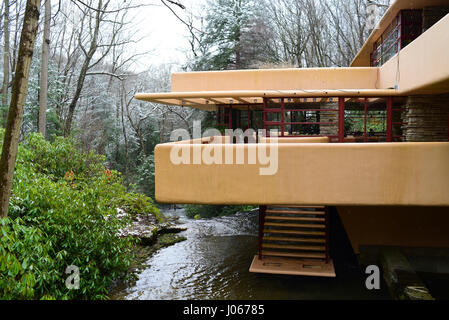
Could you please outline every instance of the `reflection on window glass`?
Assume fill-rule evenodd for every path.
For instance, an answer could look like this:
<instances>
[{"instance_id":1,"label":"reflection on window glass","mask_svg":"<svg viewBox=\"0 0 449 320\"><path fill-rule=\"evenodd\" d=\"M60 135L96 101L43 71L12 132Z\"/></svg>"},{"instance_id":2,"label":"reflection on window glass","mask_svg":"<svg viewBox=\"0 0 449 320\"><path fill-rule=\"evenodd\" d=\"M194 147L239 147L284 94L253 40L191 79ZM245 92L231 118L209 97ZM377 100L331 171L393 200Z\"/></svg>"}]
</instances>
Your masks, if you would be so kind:
<instances>
[{"instance_id":1,"label":"reflection on window glass","mask_svg":"<svg viewBox=\"0 0 449 320\"><path fill-rule=\"evenodd\" d=\"M381 66L389 60L403 48L418 37L422 32L422 10L402 10L386 29L379 39L375 42L371 56L371 66Z\"/></svg>"}]
</instances>

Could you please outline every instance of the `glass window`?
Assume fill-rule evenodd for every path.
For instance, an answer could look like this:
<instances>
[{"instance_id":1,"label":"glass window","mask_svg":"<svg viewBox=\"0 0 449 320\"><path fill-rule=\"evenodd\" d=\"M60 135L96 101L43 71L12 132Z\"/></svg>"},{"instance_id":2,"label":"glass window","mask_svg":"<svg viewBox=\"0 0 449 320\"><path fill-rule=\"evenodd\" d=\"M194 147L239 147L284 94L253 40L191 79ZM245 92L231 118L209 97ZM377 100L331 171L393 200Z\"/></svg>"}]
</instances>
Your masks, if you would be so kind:
<instances>
[{"instance_id":1,"label":"glass window","mask_svg":"<svg viewBox=\"0 0 449 320\"><path fill-rule=\"evenodd\" d=\"M375 42L371 56L371 66L381 66L389 60L403 48L419 36L422 32L422 10L402 10L386 29L379 39Z\"/></svg>"}]
</instances>

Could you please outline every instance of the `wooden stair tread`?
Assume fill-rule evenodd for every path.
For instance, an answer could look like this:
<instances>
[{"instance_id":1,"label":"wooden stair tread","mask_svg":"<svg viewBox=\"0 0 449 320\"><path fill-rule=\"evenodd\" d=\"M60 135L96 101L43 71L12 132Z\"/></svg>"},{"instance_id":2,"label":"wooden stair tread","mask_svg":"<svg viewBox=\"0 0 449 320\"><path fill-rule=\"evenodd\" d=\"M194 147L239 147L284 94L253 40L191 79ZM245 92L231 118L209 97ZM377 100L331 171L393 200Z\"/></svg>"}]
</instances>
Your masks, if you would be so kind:
<instances>
[{"instance_id":1,"label":"wooden stair tread","mask_svg":"<svg viewBox=\"0 0 449 320\"><path fill-rule=\"evenodd\" d=\"M289 208L310 208L323 209L326 207L324 206L303 205L272 205L268 207L272 207Z\"/></svg>"},{"instance_id":2,"label":"wooden stair tread","mask_svg":"<svg viewBox=\"0 0 449 320\"><path fill-rule=\"evenodd\" d=\"M272 251L262 250L262 255L269 256L276 256L289 257L308 258L319 258L323 259L325 258L325 254L317 253L296 253L282 252Z\"/></svg>"},{"instance_id":3,"label":"wooden stair tread","mask_svg":"<svg viewBox=\"0 0 449 320\"><path fill-rule=\"evenodd\" d=\"M268 209L267 208L266 213L274 213L289 214L293 214L310 215L323 215L326 213L323 211L309 211L291 210L278 210Z\"/></svg>"},{"instance_id":4,"label":"wooden stair tread","mask_svg":"<svg viewBox=\"0 0 449 320\"><path fill-rule=\"evenodd\" d=\"M275 244L263 243L262 246L264 248L283 249L301 250L320 251L324 251L326 247L322 246L318 246L308 245L310 246L293 245Z\"/></svg>"},{"instance_id":5,"label":"wooden stair tread","mask_svg":"<svg viewBox=\"0 0 449 320\"><path fill-rule=\"evenodd\" d=\"M325 225L317 224L296 224L290 223L268 222L264 224L267 226L276 226L285 227L304 228L317 228L324 229L325 227Z\"/></svg>"},{"instance_id":6,"label":"wooden stair tread","mask_svg":"<svg viewBox=\"0 0 449 320\"><path fill-rule=\"evenodd\" d=\"M287 237L273 237L267 236L269 237L263 237L263 240L271 241L275 241L294 242L300 242L319 243L325 243L325 239L323 238L319 239L311 238L307 238Z\"/></svg>"},{"instance_id":7,"label":"wooden stair tread","mask_svg":"<svg viewBox=\"0 0 449 320\"><path fill-rule=\"evenodd\" d=\"M292 230L288 230L270 229L264 229L263 233L268 233L287 234L305 235L324 236L325 234L325 232L317 231L306 231Z\"/></svg>"},{"instance_id":8,"label":"wooden stair tread","mask_svg":"<svg viewBox=\"0 0 449 320\"><path fill-rule=\"evenodd\" d=\"M330 258L327 264L322 260L315 259L283 257L270 256L266 256L261 259L256 255L253 259L253 261L249 270L251 272L273 274L295 275L323 277L336 277L333 261Z\"/></svg>"},{"instance_id":9,"label":"wooden stair tread","mask_svg":"<svg viewBox=\"0 0 449 320\"><path fill-rule=\"evenodd\" d=\"M310 221L321 222L325 222L325 219L323 218L319 218L301 217L293 217L275 216L266 216L265 219L268 220L279 220L298 221Z\"/></svg>"},{"instance_id":10,"label":"wooden stair tread","mask_svg":"<svg viewBox=\"0 0 449 320\"><path fill-rule=\"evenodd\" d=\"M271 205L262 208L260 219L259 248L259 255L256 262L262 265L253 268L253 272L259 272L256 270L264 270L268 268L274 273L297 274L307 273L303 270L295 270L300 267L290 268L289 261L287 270L272 270L274 267L263 264L264 259L281 259L293 261L313 261L317 263L322 263L323 266L328 266L329 259L327 234L328 230L328 216L329 212L326 206L286 205ZM304 269L312 268L321 269L321 265L314 266L304 265ZM287 263L285 262L275 264L281 266ZM331 269L333 276L335 276L335 272Z\"/></svg>"}]
</instances>

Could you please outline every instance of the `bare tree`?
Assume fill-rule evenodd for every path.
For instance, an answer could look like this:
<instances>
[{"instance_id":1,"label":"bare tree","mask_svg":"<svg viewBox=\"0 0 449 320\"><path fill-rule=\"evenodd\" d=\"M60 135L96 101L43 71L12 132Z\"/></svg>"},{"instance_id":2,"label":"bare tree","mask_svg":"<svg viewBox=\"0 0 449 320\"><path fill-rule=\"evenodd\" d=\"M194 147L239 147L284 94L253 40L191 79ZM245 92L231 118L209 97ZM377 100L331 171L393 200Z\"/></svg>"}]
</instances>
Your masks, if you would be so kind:
<instances>
[{"instance_id":1,"label":"bare tree","mask_svg":"<svg viewBox=\"0 0 449 320\"><path fill-rule=\"evenodd\" d=\"M28 83L29 72L34 48L34 44L37 32L40 9L40 0L28 0L26 6L23 26L20 41L18 60L11 93L11 99L2 150L0 162L0 217L6 217L8 214L9 202L13 178L15 162L17 154L20 126L21 127Z\"/></svg>"},{"instance_id":2,"label":"bare tree","mask_svg":"<svg viewBox=\"0 0 449 320\"><path fill-rule=\"evenodd\" d=\"M276 0L264 2L269 15L274 37L273 41L277 62L286 63L299 67L316 67L349 66L353 58L361 48L369 34L366 24L367 6L370 1L360 0ZM380 14L388 8L389 0L381 0L376 3L380 8Z\"/></svg>"},{"instance_id":3,"label":"bare tree","mask_svg":"<svg viewBox=\"0 0 449 320\"><path fill-rule=\"evenodd\" d=\"M126 115L131 126L138 138L139 145L141 154L145 156L146 155L145 140L143 132L143 125L145 120L151 116L151 110L145 114L138 113L134 113L133 117L132 112L130 106L134 99L134 92L126 92L124 86L121 94L123 99L122 104L126 109Z\"/></svg>"},{"instance_id":4,"label":"bare tree","mask_svg":"<svg viewBox=\"0 0 449 320\"><path fill-rule=\"evenodd\" d=\"M304 7L304 1L300 0L277 0L275 1L267 1L266 5L270 13L270 20L274 27L274 32L273 36L278 39L273 46L277 61L282 61L297 67L301 67L305 64L304 55L310 36L306 22Z\"/></svg>"},{"instance_id":5,"label":"bare tree","mask_svg":"<svg viewBox=\"0 0 449 320\"><path fill-rule=\"evenodd\" d=\"M9 0L4 0L4 7L3 32L4 40L3 63L3 73L2 96L2 104L5 108L8 104L8 97L9 75L10 51L10 47L9 40L10 42L9 27L9 9L10 5ZM5 113L2 118L6 118L6 111Z\"/></svg>"},{"instance_id":6,"label":"bare tree","mask_svg":"<svg viewBox=\"0 0 449 320\"><path fill-rule=\"evenodd\" d=\"M51 0L45 0L45 10L44 29L42 49L41 76L40 81L41 85L40 88L39 111L38 130L45 138L46 128L46 114L47 106L48 84L48 70L49 54L50 36L51 4Z\"/></svg>"},{"instance_id":7,"label":"bare tree","mask_svg":"<svg viewBox=\"0 0 449 320\"><path fill-rule=\"evenodd\" d=\"M83 88L85 77L92 59L98 47L98 39L101 21L104 14L101 10L104 10L103 1L99 0L98 3L96 12L94 14L94 19L89 19L89 28L92 33L91 34L90 46L88 50L85 49L82 42L82 32L79 33L79 44L85 56L85 57L80 73L78 77L76 89L75 93L70 103L69 108L68 114L67 118L65 122L64 133L65 136L69 135L71 130L74 113ZM89 9L84 9L84 14L87 16L92 16L92 12L89 11ZM82 31L84 26L82 24L80 27Z\"/></svg>"},{"instance_id":8,"label":"bare tree","mask_svg":"<svg viewBox=\"0 0 449 320\"><path fill-rule=\"evenodd\" d=\"M10 70L12 71L16 70L16 66L18 62L18 56L19 40L21 33L24 17L25 7L26 3L22 0L17 0L10 3L14 11L12 15L13 19L10 19L10 25L11 29L10 32L10 36L12 36L12 46L10 49ZM13 77L14 75L9 76ZM11 38L10 41L11 43Z\"/></svg>"},{"instance_id":9,"label":"bare tree","mask_svg":"<svg viewBox=\"0 0 449 320\"><path fill-rule=\"evenodd\" d=\"M120 33L126 24L124 20L127 12L130 6L123 6L116 8L111 8L111 0L99 0L95 9L92 5L92 0L88 3L82 2L85 7L79 7L84 17L88 17L86 22L88 30L87 35L84 31L84 20L79 29L77 44L81 50L84 57L81 68L78 75L76 83L76 89L68 107L68 113L65 122L64 135L66 136L70 134L75 111L82 92L85 80L89 70L100 64L109 53L112 47L133 42L132 40L122 40L118 42ZM100 29L109 31L109 35L107 36L101 34ZM89 38L86 48L85 38Z\"/></svg>"}]
</instances>

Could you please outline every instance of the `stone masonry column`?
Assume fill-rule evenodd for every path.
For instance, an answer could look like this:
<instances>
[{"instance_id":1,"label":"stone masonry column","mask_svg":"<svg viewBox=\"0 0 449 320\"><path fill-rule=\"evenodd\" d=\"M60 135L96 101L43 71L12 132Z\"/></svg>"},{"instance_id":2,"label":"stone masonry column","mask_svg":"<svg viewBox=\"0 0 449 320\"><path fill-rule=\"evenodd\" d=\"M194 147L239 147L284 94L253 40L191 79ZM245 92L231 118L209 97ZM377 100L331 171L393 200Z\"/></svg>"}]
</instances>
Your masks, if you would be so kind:
<instances>
[{"instance_id":1,"label":"stone masonry column","mask_svg":"<svg viewBox=\"0 0 449 320\"><path fill-rule=\"evenodd\" d=\"M407 142L419 142L442 141L448 141L449 134L448 130L449 124L449 95L425 95L421 96L409 96L406 105L406 110L404 116L404 123L403 130Z\"/></svg>"},{"instance_id":2,"label":"stone masonry column","mask_svg":"<svg viewBox=\"0 0 449 320\"><path fill-rule=\"evenodd\" d=\"M320 134L323 135L329 136L330 135L338 135L338 104L336 103L327 103L320 106L321 109L331 109L336 111L320 111L320 122L333 122L336 124L328 125L320 125Z\"/></svg>"}]
</instances>

